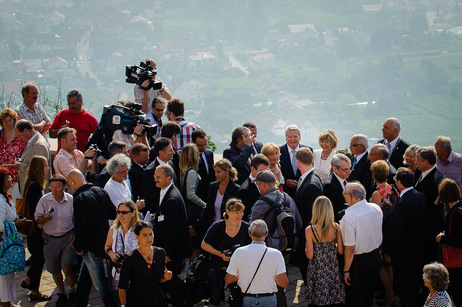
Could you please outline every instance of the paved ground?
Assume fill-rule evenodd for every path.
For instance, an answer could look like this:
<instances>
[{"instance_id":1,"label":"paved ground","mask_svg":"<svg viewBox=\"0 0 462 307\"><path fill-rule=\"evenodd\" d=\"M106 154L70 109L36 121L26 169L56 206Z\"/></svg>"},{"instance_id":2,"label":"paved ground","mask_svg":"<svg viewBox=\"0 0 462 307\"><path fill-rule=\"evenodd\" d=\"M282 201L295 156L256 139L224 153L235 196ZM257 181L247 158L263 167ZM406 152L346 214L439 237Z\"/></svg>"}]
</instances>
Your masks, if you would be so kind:
<instances>
[{"instance_id":1,"label":"paved ground","mask_svg":"<svg viewBox=\"0 0 462 307\"><path fill-rule=\"evenodd\" d=\"M21 272L16 273L16 277L17 299L16 303L21 306L54 306L57 299L57 294L52 276L47 271L43 271L41 280L40 291L44 294L53 296L51 301L34 303L29 301L27 294L28 294L28 290L23 289L20 285L26 274L26 270ZM289 286L287 290L287 294L288 306L306 306L306 300L304 297L304 289L302 285L302 282L298 267L296 267L289 265L288 269L289 275L288 274ZM103 306L101 299L95 289L93 288L90 295L89 306ZM228 306L228 303L222 302L221 306ZM198 304L195 306L202 306L205 304ZM376 304L373 306L380 306Z\"/></svg>"}]
</instances>

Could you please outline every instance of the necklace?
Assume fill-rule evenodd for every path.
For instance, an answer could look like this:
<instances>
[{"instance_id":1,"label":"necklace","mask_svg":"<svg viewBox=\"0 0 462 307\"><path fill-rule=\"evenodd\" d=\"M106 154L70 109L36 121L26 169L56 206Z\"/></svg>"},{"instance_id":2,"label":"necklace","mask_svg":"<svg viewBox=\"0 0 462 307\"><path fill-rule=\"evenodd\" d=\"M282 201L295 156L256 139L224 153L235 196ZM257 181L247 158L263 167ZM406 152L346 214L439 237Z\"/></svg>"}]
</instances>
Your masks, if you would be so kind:
<instances>
[{"instance_id":1,"label":"necklace","mask_svg":"<svg viewBox=\"0 0 462 307\"><path fill-rule=\"evenodd\" d=\"M234 231L238 229L240 226L241 222L239 222L235 228L230 228L232 227L228 224L230 224L227 220L226 225L230 231Z\"/></svg>"},{"instance_id":2,"label":"necklace","mask_svg":"<svg viewBox=\"0 0 462 307\"><path fill-rule=\"evenodd\" d=\"M141 252L141 251L138 247L138 249L141 254L146 260L147 264L147 268L150 269L151 267L152 257L153 252L153 248L151 247L150 246L150 251L148 255L145 254Z\"/></svg>"}]
</instances>

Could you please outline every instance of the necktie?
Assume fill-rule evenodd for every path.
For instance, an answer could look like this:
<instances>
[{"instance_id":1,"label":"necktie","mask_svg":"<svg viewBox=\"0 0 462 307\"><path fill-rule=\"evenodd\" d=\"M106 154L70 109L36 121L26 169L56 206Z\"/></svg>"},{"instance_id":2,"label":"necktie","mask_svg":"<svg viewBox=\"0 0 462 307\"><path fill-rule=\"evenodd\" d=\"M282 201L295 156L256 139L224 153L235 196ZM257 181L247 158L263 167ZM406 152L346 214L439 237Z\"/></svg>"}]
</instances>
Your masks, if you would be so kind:
<instances>
[{"instance_id":1,"label":"necktie","mask_svg":"<svg viewBox=\"0 0 462 307\"><path fill-rule=\"evenodd\" d=\"M387 146L389 154L387 161L390 159L391 153L391 145L388 141L386 145Z\"/></svg>"},{"instance_id":2,"label":"necktie","mask_svg":"<svg viewBox=\"0 0 462 307\"><path fill-rule=\"evenodd\" d=\"M353 159L352 169L352 171L357 163L357 158L355 155Z\"/></svg>"},{"instance_id":3,"label":"necktie","mask_svg":"<svg viewBox=\"0 0 462 307\"><path fill-rule=\"evenodd\" d=\"M302 180L301 176L298 180L297 189L298 190L302 183Z\"/></svg>"},{"instance_id":4,"label":"necktie","mask_svg":"<svg viewBox=\"0 0 462 307\"><path fill-rule=\"evenodd\" d=\"M206 171L205 172L208 176L208 172L207 165L204 158L204 154L203 152L200 156L199 167L199 169L202 169L202 171Z\"/></svg>"},{"instance_id":5,"label":"necktie","mask_svg":"<svg viewBox=\"0 0 462 307\"><path fill-rule=\"evenodd\" d=\"M414 185L417 186L419 184L422 179L422 174L421 174L416 184Z\"/></svg>"},{"instance_id":6,"label":"necktie","mask_svg":"<svg viewBox=\"0 0 462 307\"><path fill-rule=\"evenodd\" d=\"M297 172L298 168L297 170L296 155L296 150L292 150L291 164L292 164L293 171L295 176L297 175Z\"/></svg>"},{"instance_id":7,"label":"necktie","mask_svg":"<svg viewBox=\"0 0 462 307\"><path fill-rule=\"evenodd\" d=\"M343 186L344 190L347 184L347 181L344 179L343 183L344 187Z\"/></svg>"}]
</instances>

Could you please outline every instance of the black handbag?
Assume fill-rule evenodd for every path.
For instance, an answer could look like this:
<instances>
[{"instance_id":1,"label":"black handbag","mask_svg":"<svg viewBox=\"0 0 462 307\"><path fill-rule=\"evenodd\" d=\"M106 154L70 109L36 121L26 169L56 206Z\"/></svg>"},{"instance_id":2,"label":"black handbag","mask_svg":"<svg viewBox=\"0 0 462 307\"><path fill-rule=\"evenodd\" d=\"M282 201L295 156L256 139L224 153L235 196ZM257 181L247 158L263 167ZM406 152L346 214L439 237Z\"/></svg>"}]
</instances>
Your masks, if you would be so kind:
<instances>
[{"instance_id":1,"label":"black handbag","mask_svg":"<svg viewBox=\"0 0 462 307\"><path fill-rule=\"evenodd\" d=\"M246 294L250 287L258 271L264 257L267 251L267 246L262 257L252 278L245 292L243 294L241 290L242 289L238 286L237 282L229 285L228 287L230 292L230 294L228 298L229 306L232 307L242 307L243 305L243 301L245 293Z\"/></svg>"}]
</instances>

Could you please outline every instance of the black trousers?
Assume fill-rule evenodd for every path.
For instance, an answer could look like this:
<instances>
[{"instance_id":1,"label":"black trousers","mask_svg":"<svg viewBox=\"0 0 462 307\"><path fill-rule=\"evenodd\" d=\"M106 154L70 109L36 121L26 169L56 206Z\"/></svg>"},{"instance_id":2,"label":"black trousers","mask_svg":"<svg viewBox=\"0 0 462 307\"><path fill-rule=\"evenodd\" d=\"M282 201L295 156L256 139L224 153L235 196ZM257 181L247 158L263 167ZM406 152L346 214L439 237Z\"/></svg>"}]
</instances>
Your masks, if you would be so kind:
<instances>
[{"instance_id":1,"label":"black trousers","mask_svg":"<svg viewBox=\"0 0 462 307\"><path fill-rule=\"evenodd\" d=\"M376 249L371 252L354 256L352 264L350 268L350 282L351 286L346 286L346 305L353 307L373 307L373 301L375 288L382 262L382 258L379 249Z\"/></svg>"},{"instance_id":2,"label":"black trousers","mask_svg":"<svg viewBox=\"0 0 462 307\"><path fill-rule=\"evenodd\" d=\"M393 262L394 279L395 279L400 300L402 306L419 307L425 303L421 299L420 290L422 287L423 282L422 279L423 260L416 258L412 259L405 260L399 259L394 259Z\"/></svg>"},{"instance_id":3,"label":"black trousers","mask_svg":"<svg viewBox=\"0 0 462 307\"><path fill-rule=\"evenodd\" d=\"M168 270L172 271L172 277L170 281L165 282L165 288L168 292L170 294L172 306L175 307L182 307L186 306L185 299L184 283L178 275L182 272L185 264L184 260L174 260L171 262L165 264Z\"/></svg>"},{"instance_id":4,"label":"black trousers","mask_svg":"<svg viewBox=\"0 0 462 307\"><path fill-rule=\"evenodd\" d=\"M461 289L462 285L462 268L451 268L453 269L448 269L449 273L449 278L450 282L448 290L448 293L451 295L454 302L455 306L462 306L462 293Z\"/></svg>"},{"instance_id":5,"label":"black trousers","mask_svg":"<svg viewBox=\"0 0 462 307\"><path fill-rule=\"evenodd\" d=\"M39 290L40 283L43 267L45 262L43 250L44 246L44 241L42 237L42 231L37 227L32 235L27 237L27 246L28 250L31 255L31 264L28 271L27 270L27 275L30 279L30 290Z\"/></svg>"}]
</instances>

